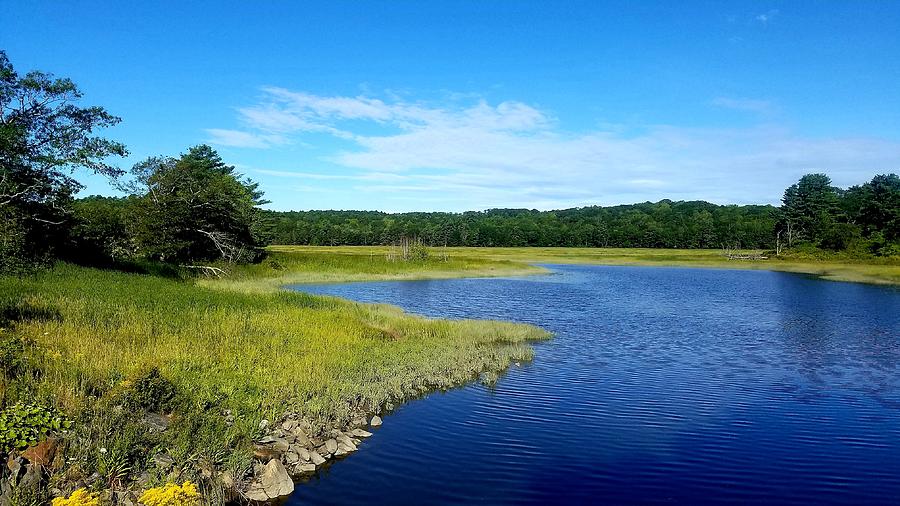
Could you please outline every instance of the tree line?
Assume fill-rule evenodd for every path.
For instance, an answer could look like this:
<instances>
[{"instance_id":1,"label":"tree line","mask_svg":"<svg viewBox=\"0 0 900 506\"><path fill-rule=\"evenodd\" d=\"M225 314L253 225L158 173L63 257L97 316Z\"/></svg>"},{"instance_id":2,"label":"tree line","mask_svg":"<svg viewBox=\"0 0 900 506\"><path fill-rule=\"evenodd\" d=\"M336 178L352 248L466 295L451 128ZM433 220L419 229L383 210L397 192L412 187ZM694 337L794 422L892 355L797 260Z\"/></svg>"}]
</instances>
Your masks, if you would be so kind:
<instances>
[{"instance_id":1,"label":"tree line","mask_svg":"<svg viewBox=\"0 0 900 506\"><path fill-rule=\"evenodd\" d=\"M444 212L420 212L395 214L373 211L344 211L266 212L272 242L276 244L340 245L395 245L402 237L418 237L433 246L641 247L652 248L717 248L727 244L739 244L751 248L770 248L774 243L773 229L778 218L778 208L766 205L737 206L733 205L722 206L700 201L665 201L606 207L597 206L551 211L540 211L524 209L493 209L481 212L448 213Z\"/></svg>"},{"instance_id":2,"label":"tree line","mask_svg":"<svg viewBox=\"0 0 900 506\"><path fill-rule=\"evenodd\" d=\"M194 146L178 156L153 156L124 171L109 161L128 154L124 144L98 136L96 132L121 122L102 107L80 107L81 92L71 80L36 71L18 75L4 52L0 50L0 273L25 271L57 259L95 263L146 259L181 265L254 262L263 257L266 244L327 245L391 245L410 239L432 246L529 246L687 248L745 248L774 250L778 255L786 248L842 251L855 256L900 256L900 178L895 174L876 175L871 181L846 189L836 188L825 174L808 174L784 191L781 207L766 205L718 205L701 201L663 201L605 207L595 206L553 211L505 209L458 213L437 212L392 214L374 211L326 211L280 212L262 210L265 201L257 183L245 178L207 145ZM74 176L77 170L106 175L128 196L74 198L83 187Z\"/></svg>"}]
</instances>

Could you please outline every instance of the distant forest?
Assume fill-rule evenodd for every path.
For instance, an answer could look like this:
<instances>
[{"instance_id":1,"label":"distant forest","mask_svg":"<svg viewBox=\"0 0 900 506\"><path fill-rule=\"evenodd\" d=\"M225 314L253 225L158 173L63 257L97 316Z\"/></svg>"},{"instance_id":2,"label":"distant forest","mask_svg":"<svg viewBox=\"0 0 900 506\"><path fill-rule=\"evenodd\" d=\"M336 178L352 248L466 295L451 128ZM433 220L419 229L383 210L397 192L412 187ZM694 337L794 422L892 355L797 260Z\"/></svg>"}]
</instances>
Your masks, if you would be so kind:
<instances>
[{"instance_id":1,"label":"distant forest","mask_svg":"<svg viewBox=\"0 0 900 506\"><path fill-rule=\"evenodd\" d=\"M823 174L808 174L785 190L780 208L769 205L718 205L702 201L663 201L605 207L594 206L553 211L518 209L495 209L479 212L449 213L444 212L392 214L374 211L347 211L263 212L269 243L289 245L391 245L404 238L417 238L432 246L527 246L683 248L743 248L778 250L801 247L847 252L854 255L898 256L900 249L900 179L896 174L877 175L871 181L845 189L833 186L829 177Z\"/></svg>"},{"instance_id":2,"label":"distant forest","mask_svg":"<svg viewBox=\"0 0 900 506\"><path fill-rule=\"evenodd\" d=\"M522 209L495 209L479 212L450 213L442 212L420 212L393 214L374 211L342 211L266 212L273 244L296 245L391 245L405 237L416 237L433 246L528 246L690 248L717 248L725 245L752 248L773 248L775 243L774 229L778 218L778 209L770 205L722 206L700 201L663 201L607 207L594 206L553 211L541 211Z\"/></svg>"}]
</instances>

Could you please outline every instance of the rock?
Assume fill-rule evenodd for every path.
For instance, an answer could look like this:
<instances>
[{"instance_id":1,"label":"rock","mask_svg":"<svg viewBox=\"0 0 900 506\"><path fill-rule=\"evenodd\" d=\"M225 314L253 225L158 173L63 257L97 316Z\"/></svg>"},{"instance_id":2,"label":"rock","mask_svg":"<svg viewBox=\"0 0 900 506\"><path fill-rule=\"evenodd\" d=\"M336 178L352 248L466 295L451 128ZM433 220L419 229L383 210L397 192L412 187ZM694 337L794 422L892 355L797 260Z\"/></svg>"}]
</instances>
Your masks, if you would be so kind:
<instances>
[{"instance_id":1,"label":"rock","mask_svg":"<svg viewBox=\"0 0 900 506\"><path fill-rule=\"evenodd\" d=\"M259 425L259 429L261 430L265 430L269 425L269 421L265 419L264 419L260 421Z\"/></svg>"},{"instance_id":2,"label":"rock","mask_svg":"<svg viewBox=\"0 0 900 506\"><path fill-rule=\"evenodd\" d=\"M28 464L25 468L25 473L22 477L18 485L21 488L32 488L37 489L40 485L43 475L43 466L39 464Z\"/></svg>"},{"instance_id":3,"label":"rock","mask_svg":"<svg viewBox=\"0 0 900 506\"><path fill-rule=\"evenodd\" d=\"M350 426L351 424L351 428L357 428L362 427L366 425L366 421L365 418L357 418L353 420L352 420Z\"/></svg>"},{"instance_id":4,"label":"rock","mask_svg":"<svg viewBox=\"0 0 900 506\"><path fill-rule=\"evenodd\" d=\"M295 428L293 432L292 432L295 438L296 443L304 446L309 445L311 441L309 437L302 428Z\"/></svg>"},{"instance_id":5,"label":"rock","mask_svg":"<svg viewBox=\"0 0 900 506\"><path fill-rule=\"evenodd\" d=\"M289 451L290 447L290 442L284 438L273 436L267 436L260 439L259 442L260 445L264 445L270 447L278 452L285 452Z\"/></svg>"},{"instance_id":6,"label":"rock","mask_svg":"<svg viewBox=\"0 0 900 506\"><path fill-rule=\"evenodd\" d=\"M326 459L320 454L317 452L313 451L309 453L311 462L315 465L319 466L325 463Z\"/></svg>"},{"instance_id":7,"label":"rock","mask_svg":"<svg viewBox=\"0 0 900 506\"><path fill-rule=\"evenodd\" d=\"M381 426L383 422L380 416L376 415L371 418L370 425L374 427Z\"/></svg>"},{"instance_id":8,"label":"rock","mask_svg":"<svg viewBox=\"0 0 900 506\"><path fill-rule=\"evenodd\" d=\"M357 448L356 443L352 439L347 436L343 434L337 438L339 445L343 445L349 451L355 451Z\"/></svg>"},{"instance_id":9,"label":"rock","mask_svg":"<svg viewBox=\"0 0 900 506\"><path fill-rule=\"evenodd\" d=\"M49 466L53 461L56 455L58 444L58 440L54 438L48 438L34 446L31 446L22 453L22 457L23 457L33 464L38 464L42 466Z\"/></svg>"},{"instance_id":10,"label":"rock","mask_svg":"<svg viewBox=\"0 0 900 506\"><path fill-rule=\"evenodd\" d=\"M254 457L259 460L263 462L267 462L278 457L280 453L268 446L256 445L254 448Z\"/></svg>"},{"instance_id":11,"label":"rock","mask_svg":"<svg viewBox=\"0 0 900 506\"><path fill-rule=\"evenodd\" d=\"M159 469L163 471L167 471L172 468L175 464L175 459L165 453L161 453L154 456L153 460L155 464Z\"/></svg>"},{"instance_id":12,"label":"rock","mask_svg":"<svg viewBox=\"0 0 900 506\"><path fill-rule=\"evenodd\" d=\"M296 426L297 428L297 422L294 420L288 420L282 423L282 429L288 431L292 431Z\"/></svg>"},{"instance_id":13,"label":"rock","mask_svg":"<svg viewBox=\"0 0 900 506\"><path fill-rule=\"evenodd\" d=\"M292 480L281 462L273 459L265 467L262 472L250 485L245 494L248 499L256 501L265 501L289 495L294 491L294 485Z\"/></svg>"},{"instance_id":14,"label":"rock","mask_svg":"<svg viewBox=\"0 0 900 506\"><path fill-rule=\"evenodd\" d=\"M372 433L362 429L358 428L351 430L350 435L351 435L355 437L362 438L367 438L372 436L373 434Z\"/></svg>"},{"instance_id":15,"label":"rock","mask_svg":"<svg viewBox=\"0 0 900 506\"><path fill-rule=\"evenodd\" d=\"M18 483L19 476L24 470L24 466L25 462L23 458L19 457L10 456L7 461L7 467L10 472L9 482L14 485Z\"/></svg>"},{"instance_id":16,"label":"rock","mask_svg":"<svg viewBox=\"0 0 900 506\"><path fill-rule=\"evenodd\" d=\"M293 452L288 452L283 455L284 463L290 465L292 465L298 463L300 459L299 455Z\"/></svg>"},{"instance_id":17,"label":"rock","mask_svg":"<svg viewBox=\"0 0 900 506\"><path fill-rule=\"evenodd\" d=\"M309 463L303 463L305 464L300 464L295 467L295 474L301 474L314 473L316 470L316 465Z\"/></svg>"},{"instance_id":18,"label":"rock","mask_svg":"<svg viewBox=\"0 0 900 506\"><path fill-rule=\"evenodd\" d=\"M149 472L143 471L136 479L135 483L139 489L150 488L146 486L150 483L152 478Z\"/></svg>"},{"instance_id":19,"label":"rock","mask_svg":"<svg viewBox=\"0 0 900 506\"><path fill-rule=\"evenodd\" d=\"M151 431L164 432L169 428L170 422L169 418L161 414L153 413L148 413L142 418L143 423L149 427Z\"/></svg>"},{"instance_id":20,"label":"rock","mask_svg":"<svg viewBox=\"0 0 900 506\"><path fill-rule=\"evenodd\" d=\"M338 444L337 440L333 439L326 440L324 445L328 453L332 454L336 452L338 448Z\"/></svg>"},{"instance_id":21,"label":"rock","mask_svg":"<svg viewBox=\"0 0 900 506\"><path fill-rule=\"evenodd\" d=\"M348 442L341 441L339 444L339 450L343 450L346 453L352 452L357 450L359 448L351 441L346 441Z\"/></svg>"},{"instance_id":22,"label":"rock","mask_svg":"<svg viewBox=\"0 0 900 506\"><path fill-rule=\"evenodd\" d=\"M298 456L299 460L307 463L310 459L310 451L305 448L296 446L291 448Z\"/></svg>"}]
</instances>

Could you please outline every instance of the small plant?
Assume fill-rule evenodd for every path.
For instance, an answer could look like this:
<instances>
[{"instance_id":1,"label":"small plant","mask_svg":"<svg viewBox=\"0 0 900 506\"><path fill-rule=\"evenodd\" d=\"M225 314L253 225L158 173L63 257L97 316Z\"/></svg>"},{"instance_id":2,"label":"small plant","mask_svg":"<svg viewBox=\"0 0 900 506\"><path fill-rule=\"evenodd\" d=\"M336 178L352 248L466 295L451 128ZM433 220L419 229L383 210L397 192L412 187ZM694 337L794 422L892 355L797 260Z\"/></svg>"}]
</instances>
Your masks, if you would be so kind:
<instances>
[{"instance_id":1,"label":"small plant","mask_svg":"<svg viewBox=\"0 0 900 506\"><path fill-rule=\"evenodd\" d=\"M22 340L13 335L0 329L0 374L4 375L8 378L12 378L18 376L24 367L25 363L25 346Z\"/></svg>"},{"instance_id":2,"label":"small plant","mask_svg":"<svg viewBox=\"0 0 900 506\"><path fill-rule=\"evenodd\" d=\"M162 487L151 488L143 493L138 501L146 506L200 506L202 497L194 484L189 481L185 481L181 486L170 483Z\"/></svg>"},{"instance_id":3,"label":"small plant","mask_svg":"<svg viewBox=\"0 0 900 506\"><path fill-rule=\"evenodd\" d=\"M42 439L52 433L67 430L71 427L71 422L63 417L58 411L35 404L30 404L17 403L0 412L0 449L7 451L13 449L22 450L37 443Z\"/></svg>"},{"instance_id":4,"label":"small plant","mask_svg":"<svg viewBox=\"0 0 900 506\"><path fill-rule=\"evenodd\" d=\"M124 401L125 405L133 409L145 409L151 411L167 411L171 409L177 394L175 385L161 375L157 368L153 368L133 381L132 387L126 392Z\"/></svg>"},{"instance_id":5,"label":"small plant","mask_svg":"<svg viewBox=\"0 0 900 506\"><path fill-rule=\"evenodd\" d=\"M52 500L51 506L100 506L100 502L98 498L83 488L75 490L68 498L63 498L59 497Z\"/></svg>"}]
</instances>

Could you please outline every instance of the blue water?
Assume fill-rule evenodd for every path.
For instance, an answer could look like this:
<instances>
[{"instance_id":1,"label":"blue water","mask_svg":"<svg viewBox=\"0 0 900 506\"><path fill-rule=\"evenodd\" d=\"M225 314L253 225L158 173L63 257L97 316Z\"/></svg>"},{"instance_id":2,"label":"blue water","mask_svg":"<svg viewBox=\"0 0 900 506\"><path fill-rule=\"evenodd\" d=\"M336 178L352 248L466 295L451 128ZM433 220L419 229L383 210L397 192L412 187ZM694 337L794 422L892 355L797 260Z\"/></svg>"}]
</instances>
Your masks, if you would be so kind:
<instances>
[{"instance_id":1,"label":"blue water","mask_svg":"<svg viewBox=\"0 0 900 506\"><path fill-rule=\"evenodd\" d=\"M322 471L299 488L288 504L747 504L900 504L900 289L822 281L798 275L760 271L592 266L552 266L553 275L520 278L361 283L297 287L307 292L335 295L365 302L387 302L430 317L505 319L536 324L557 334L553 340L536 345L534 362L512 367L492 389L478 383L410 402L385 417L385 423L356 453Z\"/></svg>"}]
</instances>

